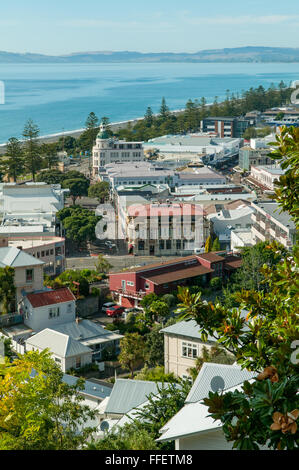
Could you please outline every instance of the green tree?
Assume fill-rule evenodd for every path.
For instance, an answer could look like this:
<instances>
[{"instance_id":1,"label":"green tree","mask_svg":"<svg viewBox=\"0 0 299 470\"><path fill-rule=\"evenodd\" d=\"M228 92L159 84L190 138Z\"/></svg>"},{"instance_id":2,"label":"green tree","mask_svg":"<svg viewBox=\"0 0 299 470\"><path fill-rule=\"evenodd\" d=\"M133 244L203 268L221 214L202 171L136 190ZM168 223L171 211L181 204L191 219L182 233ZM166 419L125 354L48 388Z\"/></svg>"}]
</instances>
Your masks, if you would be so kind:
<instances>
[{"instance_id":1,"label":"green tree","mask_svg":"<svg viewBox=\"0 0 299 470\"><path fill-rule=\"evenodd\" d=\"M101 181L90 186L88 190L88 196L92 198L96 198L101 204L105 202L109 198L110 192L110 187L108 182Z\"/></svg>"},{"instance_id":2,"label":"green tree","mask_svg":"<svg viewBox=\"0 0 299 470\"><path fill-rule=\"evenodd\" d=\"M40 152L44 163L46 168L51 169L56 167L58 163L59 159L57 153L57 147L56 143L44 143L41 145Z\"/></svg>"},{"instance_id":3,"label":"green tree","mask_svg":"<svg viewBox=\"0 0 299 470\"><path fill-rule=\"evenodd\" d=\"M141 307L144 308L150 307L151 303L158 300L159 298L155 293L151 293L146 295L145 295L141 301L140 302Z\"/></svg>"},{"instance_id":4,"label":"green tree","mask_svg":"<svg viewBox=\"0 0 299 470\"><path fill-rule=\"evenodd\" d=\"M166 103L165 97L163 97L162 100L160 110L160 117L163 119L161 120L166 120L169 116L169 109Z\"/></svg>"},{"instance_id":5,"label":"green tree","mask_svg":"<svg viewBox=\"0 0 299 470\"><path fill-rule=\"evenodd\" d=\"M157 439L160 437L160 430L183 406L191 388L191 383L187 380L179 379L179 384L174 383L162 384L160 387L157 383L157 393L151 393L148 397L148 403L141 409L137 409L135 414L137 422L141 422L143 428ZM173 443L167 443L165 444L160 444L162 449L173 449Z\"/></svg>"},{"instance_id":6,"label":"green tree","mask_svg":"<svg viewBox=\"0 0 299 470\"><path fill-rule=\"evenodd\" d=\"M36 180L39 182L44 182L48 184L62 184L62 183L65 178L65 174L62 172L58 170L54 169L50 169L41 172L38 174Z\"/></svg>"},{"instance_id":7,"label":"green tree","mask_svg":"<svg viewBox=\"0 0 299 470\"><path fill-rule=\"evenodd\" d=\"M146 364L151 367L156 366L160 366L164 365L164 335L159 331L162 329L162 325L154 325L150 332L145 336L146 358Z\"/></svg>"},{"instance_id":8,"label":"green tree","mask_svg":"<svg viewBox=\"0 0 299 470\"><path fill-rule=\"evenodd\" d=\"M170 311L168 304L160 300L155 300L146 308L147 312L151 317L152 322L153 321L157 321L159 320L164 319L169 315Z\"/></svg>"},{"instance_id":9,"label":"green tree","mask_svg":"<svg viewBox=\"0 0 299 470\"><path fill-rule=\"evenodd\" d=\"M145 117L145 124L147 127L151 127L152 126L154 121L154 117L153 112L151 107L148 107L145 114L144 119Z\"/></svg>"},{"instance_id":10,"label":"green tree","mask_svg":"<svg viewBox=\"0 0 299 470\"><path fill-rule=\"evenodd\" d=\"M120 341L120 349L121 351L118 359L120 363L123 367L127 367L131 373L132 380L134 376L134 371L137 366L144 360L144 339L137 333L129 333L124 336Z\"/></svg>"},{"instance_id":11,"label":"green tree","mask_svg":"<svg viewBox=\"0 0 299 470\"><path fill-rule=\"evenodd\" d=\"M83 448L95 430L84 423L95 417L94 413L88 406L82 405L83 397L80 392L83 388L83 379L78 379L77 383L71 386L63 382L63 373L46 350L41 353L35 352L29 352L22 356L11 364L9 362L1 366L0 383L0 450L74 450Z\"/></svg>"},{"instance_id":12,"label":"green tree","mask_svg":"<svg viewBox=\"0 0 299 470\"><path fill-rule=\"evenodd\" d=\"M85 209L80 206L74 206L65 208L57 213L57 218L61 221L66 232L66 237L74 242L78 245L93 241L96 239L96 227L101 218L100 216L96 216L91 210Z\"/></svg>"},{"instance_id":13,"label":"green tree","mask_svg":"<svg viewBox=\"0 0 299 470\"><path fill-rule=\"evenodd\" d=\"M24 171L24 155L23 151L22 146L19 140L13 137L8 140L6 151L6 158L4 162L3 169L4 173L6 173L8 177L13 179L14 182L16 182L18 178Z\"/></svg>"},{"instance_id":14,"label":"green tree","mask_svg":"<svg viewBox=\"0 0 299 470\"><path fill-rule=\"evenodd\" d=\"M7 266L3 268L0 267L0 305L1 309L0 313L6 314L10 312L11 310L15 311L15 296L16 290L14 282L15 282L14 277L15 273L13 268Z\"/></svg>"},{"instance_id":15,"label":"green tree","mask_svg":"<svg viewBox=\"0 0 299 470\"><path fill-rule=\"evenodd\" d=\"M211 251L214 252L220 251L221 247L220 249L220 244L218 236L214 241L212 247Z\"/></svg>"},{"instance_id":16,"label":"green tree","mask_svg":"<svg viewBox=\"0 0 299 470\"><path fill-rule=\"evenodd\" d=\"M70 196L73 202L74 207L77 199L88 195L89 184L90 184L88 180L82 176L82 178L70 179L63 180L62 187L70 190Z\"/></svg>"},{"instance_id":17,"label":"green tree","mask_svg":"<svg viewBox=\"0 0 299 470\"><path fill-rule=\"evenodd\" d=\"M130 423L120 427L118 427L105 435L104 438L96 442L93 442L88 445L89 450L136 450L140 451L147 450L158 450L159 448L152 434L147 431L138 423Z\"/></svg>"},{"instance_id":18,"label":"green tree","mask_svg":"<svg viewBox=\"0 0 299 470\"><path fill-rule=\"evenodd\" d=\"M39 135L40 131L38 126L30 119L26 123L24 128L23 135L25 141L24 148L25 164L25 168L31 173L33 181L35 181L36 175L40 169L42 165L42 159L40 155L40 147L37 139Z\"/></svg>"},{"instance_id":19,"label":"green tree","mask_svg":"<svg viewBox=\"0 0 299 470\"><path fill-rule=\"evenodd\" d=\"M206 241L205 246L205 252L207 253L212 251L212 239L210 235L209 236Z\"/></svg>"},{"instance_id":20,"label":"green tree","mask_svg":"<svg viewBox=\"0 0 299 470\"><path fill-rule=\"evenodd\" d=\"M107 273L111 270L112 266L104 257L105 256L100 254L98 257L96 267L97 272L100 273Z\"/></svg>"}]
</instances>

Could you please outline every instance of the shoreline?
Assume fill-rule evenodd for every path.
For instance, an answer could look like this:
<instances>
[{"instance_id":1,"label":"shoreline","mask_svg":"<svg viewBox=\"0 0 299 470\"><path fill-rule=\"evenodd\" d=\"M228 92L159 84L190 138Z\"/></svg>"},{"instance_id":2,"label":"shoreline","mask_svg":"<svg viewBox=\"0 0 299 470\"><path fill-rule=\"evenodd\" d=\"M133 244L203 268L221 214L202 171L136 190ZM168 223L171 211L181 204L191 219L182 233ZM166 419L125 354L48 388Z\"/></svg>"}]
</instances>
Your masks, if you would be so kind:
<instances>
[{"instance_id":1,"label":"shoreline","mask_svg":"<svg viewBox=\"0 0 299 470\"><path fill-rule=\"evenodd\" d=\"M50 143L55 142L61 137L65 136L65 137L69 136L77 138L87 129L85 128L61 132L49 134L43 136L39 136L37 140L41 142L46 142ZM135 125L138 121L142 121L144 118L144 116L138 118L122 121L110 123L109 126L112 130L117 130L121 129L125 127L129 124ZM7 142L0 144L0 154L2 154L6 149ZM172 110L170 114L178 114L185 111L185 109ZM158 116L160 114L154 114L154 116ZM25 142L25 140L20 140L20 142ZM209 106L212 104L210 103L205 106Z\"/></svg>"}]
</instances>

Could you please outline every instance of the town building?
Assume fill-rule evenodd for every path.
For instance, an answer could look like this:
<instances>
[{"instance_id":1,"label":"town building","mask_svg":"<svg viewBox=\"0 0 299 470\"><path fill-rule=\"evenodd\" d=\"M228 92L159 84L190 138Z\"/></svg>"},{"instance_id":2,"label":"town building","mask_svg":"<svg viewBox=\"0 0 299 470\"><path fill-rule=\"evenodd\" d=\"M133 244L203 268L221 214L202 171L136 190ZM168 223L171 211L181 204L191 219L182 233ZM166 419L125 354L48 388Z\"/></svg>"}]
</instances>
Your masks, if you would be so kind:
<instances>
[{"instance_id":1,"label":"town building","mask_svg":"<svg viewBox=\"0 0 299 470\"><path fill-rule=\"evenodd\" d=\"M251 177L247 178L249 182L257 186L263 190L274 191L276 186L275 187L275 183L280 180L278 179L283 175L284 175L286 170L284 170L279 166L272 165L256 166L251 165L251 171L250 176Z\"/></svg>"},{"instance_id":2,"label":"town building","mask_svg":"<svg viewBox=\"0 0 299 470\"><path fill-rule=\"evenodd\" d=\"M43 268L44 262L15 247L2 247L0 250L0 267L9 267L14 268L16 293L16 303L18 304L21 299L28 293L43 290L43 285L44 277Z\"/></svg>"},{"instance_id":3,"label":"town building","mask_svg":"<svg viewBox=\"0 0 299 470\"><path fill-rule=\"evenodd\" d=\"M229 251L231 247L231 232L235 229L244 229L251 230L252 221L251 216L254 210L247 201L238 200L232 204L228 204L215 213L210 212L207 216L208 220L212 223L212 231L219 240L221 249Z\"/></svg>"},{"instance_id":4,"label":"town building","mask_svg":"<svg viewBox=\"0 0 299 470\"><path fill-rule=\"evenodd\" d=\"M52 317L48 319L48 326L44 329L25 340L25 350L27 351L36 348L40 351L49 348L53 355L55 360L61 365L63 372L65 372L72 368L77 369L94 362L102 360L103 352L108 348L119 354L119 341L123 336L116 332L109 331L102 326L89 320L82 320L77 318L75 322L70 319L67 322L68 304L66 304L66 310L64 313L65 322L57 325L56 320L52 324ZM52 310L52 315L57 315L57 310Z\"/></svg>"},{"instance_id":5,"label":"town building","mask_svg":"<svg viewBox=\"0 0 299 470\"><path fill-rule=\"evenodd\" d=\"M263 241L276 241L282 244L286 248L290 249L295 245L297 238L297 232L296 227L289 214L281 209L276 201L268 201L256 201L252 203L252 207L255 211L252 215L252 240L253 244Z\"/></svg>"},{"instance_id":6,"label":"town building","mask_svg":"<svg viewBox=\"0 0 299 470\"><path fill-rule=\"evenodd\" d=\"M92 363L92 350L69 336L48 328L47 328L25 340L26 346L26 352L31 351L36 351L41 352L48 348L54 361L60 366L62 371L66 372L72 369L78 369Z\"/></svg>"},{"instance_id":7,"label":"town building","mask_svg":"<svg viewBox=\"0 0 299 470\"><path fill-rule=\"evenodd\" d=\"M27 294L22 300L19 311L24 316L24 324L29 328L36 332L42 331L44 329L51 328L64 323L73 322L76 320L76 299L68 287L55 290L49 290Z\"/></svg>"},{"instance_id":8,"label":"town building","mask_svg":"<svg viewBox=\"0 0 299 470\"><path fill-rule=\"evenodd\" d=\"M56 218L56 213L64 207L64 200L69 191L68 189L61 189L61 185L48 185L45 183L26 183L22 184L10 183L0 183L0 218L1 222L0 229L0 238L3 237L13 238L13 237L30 239L34 238L47 238L61 235L61 229L60 224Z\"/></svg>"},{"instance_id":9,"label":"town building","mask_svg":"<svg viewBox=\"0 0 299 470\"><path fill-rule=\"evenodd\" d=\"M272 134L263 138L258 138L250 139L250 145L246 144L244 147L240 148L239 155L239 166L241 170L250 171L252 164L253 166L270 165L275 164L275 162L270 156L270 154L273 149L269 144L275 141L275 134Z\"/></svg>"},{"instance_id":10,"label":"town building","mask_svg":"<svg viewBox=\"0 0 299 470\"><path fill-rule=\"evenodd\" d=\"M175 188L178 184L178 174L173 170L169 170L162 165L156 166L149 162L141 162L137 163L127 162L129 163L120 162L107 165L105 167L100 175L101 180L109 182L112 192L117 186L148 185L167 185L171 188Z\"/></svg>"},{"instance_id":11,"label":"town building","mask_svg":"<svg viewBox=\"0 0 299 470\"><path fill-rule=\"evenodd\" d=\"M65 239L60 237L38 238L23 238L12 237L5 239L5 246L11 247L15 247L23 251L44 262L43 269L45 274L51 276L59 276L65 269Z\"/></svg>"},{"instance_id":12,"label":"town building","mask_svg":"<svg viewBox=\"0 0 299 470\"><path fill-rule=\"evenodd\" d=\"M122 272L111 272L109 275L109 285L110 291L114 299L121 305L125 307L133 307L138 306L141 299L146 295L150 293L155 293L159 295L170 293L179 286L186 285L194 285L199 281L204 284L209 282L212 277L228 278L232 273L241 266L241 258L224 253L219 254L215 253L203 253L186 257L176 258L165 262L132 268Z\"/></svg>"},{"instance_id":13,"label":"town building","mask_svg":"<svg viewBox=\"0 0 299 470\"><path fill-rule=\"evenodd\" d=\"M132 142L120 141L114 138L111 138L107 132L105 126L101 124L99 133L97 136L95 145L92 150L93 162L93 176L96 177L99 175L101 169L107 164L119 162L123 163L132 162L141 162L145 160L142 142Z\"/></svg>"},{"instance_id":14,"label":"town building","mask_svg":"<svg viewBox=\"0 0 299 470\"><path fill-rule=\"evenodd\" d=\"M253 246L252 245L252 235L251 226L250 229L245 228L241 228L235 229L230 231L231 239L231 244L230 248L233 253L239 253L241 248Z\"/></svg>"},{"instance_id":15,"label":"town building","mask_svg":"<svg viewBox=\"0 0 299 470\"><path fill-rule=\"evenodd\" d=\"M254 124L251 118L233 117L208 117L203 120L201 124L201 128L202 132L214 132L218 137L223 138L227 137L234 138L241 138L248 127Z\"/></svg>"},{"instance_id":16,"label":"town building","mask_svg":"<svg viewBox=\"0 0 299 470\"><path fill-rule=\"evenodd\" d=\"M206 218L202 209L199 205L167 202L168 203L137 204L127 207L127 236L129 251L137 255L163 256L185 255L193 253L197 249L202 249L206 240L210 233L210 225Z\"/></svg>"},{"instance_id":17,"label":"town building","mask_svg":"<svg viewBox=\"0 0 299 470\"><path fill-rule=\"evenodd\" d=\"M213 165L217 163L228 161L238 155L239 150L242 140L228 137L218 138L216 133L195 133L197 134L177 135L167 135L149 140L148 142L144 143L144 148L146 153L152 153L156 152L158 162L161 160L163 164L168 166L173 162L177 167L185 165L191 162L205 164Z\"/></svg>"}]
</instances>

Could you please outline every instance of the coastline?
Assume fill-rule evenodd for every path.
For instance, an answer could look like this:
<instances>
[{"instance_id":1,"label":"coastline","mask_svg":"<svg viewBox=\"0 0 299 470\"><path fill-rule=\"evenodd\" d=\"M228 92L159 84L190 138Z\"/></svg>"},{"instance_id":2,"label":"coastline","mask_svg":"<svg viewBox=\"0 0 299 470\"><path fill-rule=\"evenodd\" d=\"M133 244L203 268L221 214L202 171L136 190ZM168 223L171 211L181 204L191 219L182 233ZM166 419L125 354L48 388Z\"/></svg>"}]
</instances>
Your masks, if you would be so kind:
<instances>
[{"instance_id":1,"label":"coastline","mask_svg":"<svg viewBox=\"0 0 299 470\"><path fill-rule=\"evenodd\" d=\"M50 134L48 134L43 136L39 136L37 140L41 142L46 142L50 143L55 142L61 137L65 136L69 136L77 138L87 129L84 128L79 129ZM110 123L109 125L111 129L116 131L125 127L129 124L135 125L139 121L143 120L145 116L137 118L118 122ZM7 143L0 143L0 154L3 154L5 152ZM171 114L178 114L185 111L185 109L175 110L171 111ZM24 142L24 140L20 140L20 142ZM205 106L210 106L210 103ZM155 116L159 116L156 113Z\"/></svg>"}]
</instances>

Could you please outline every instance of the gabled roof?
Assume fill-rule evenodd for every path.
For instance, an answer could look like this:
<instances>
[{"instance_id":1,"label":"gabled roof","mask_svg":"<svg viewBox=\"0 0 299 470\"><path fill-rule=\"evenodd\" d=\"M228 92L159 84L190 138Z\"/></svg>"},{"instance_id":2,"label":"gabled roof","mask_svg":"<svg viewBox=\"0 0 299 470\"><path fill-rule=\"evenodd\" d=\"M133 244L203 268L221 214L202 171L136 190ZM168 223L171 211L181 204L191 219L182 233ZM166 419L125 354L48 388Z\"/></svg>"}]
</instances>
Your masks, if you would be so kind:
<instances>
[{"instance_id":1,"label":"gabled roof","mask_svg":"<svg viewBox=\"0 0 299 470\"><path fill-rule=\"evenodd\" d=\"M163 435L156 441L161 441L161 442L174 440L179 438L214 430L220 429L222 426L221 420L215 420L209 416L208 406L205 405L198 401L193 403L186 403L184 407L169 421L164 426L160 431ZM242 382L236 386L226 389L225 392L233 392L237 390L241 391L242 387Z\"/></svg>"},{"instance_id":2,"label":"gabled roof","mask_svg":"<svg viewBox=\"0 0 299 470\"><path fill-rule=\"evenodd\" d=\"M84 395L87 399L89 397L99 399L104 399L110 396L112 390L112 386L110 387L108 383L106 387L104 384L94 382L87 380L85 380L84 385L84 389L80 391L80 394ZM76 384L79 379L77 377L65 374L64 374L62 379L66 384L71 385L71 386Z\"/></svg>"},{"instance_id":3,"label":"gabled roof","mask_svg":"<svg viewBox=\"0 0 299 470\"><path fill-rule=\"evenodd\" d=\"M44 263L26 252L22 251L15 247L5 247L0 249L0 267L8 266L13 268L31 266L39 265L43 265Z\"/></svg>"},{"instance_id":4,"label":"gabled roof","mask_svg":"<svg viewBox=\"0 0 299 470\"><path fill-rule=\"evenodd\" d=\"M89 320L82 320L78 322L75 321L53 326L52 329L65 335L67 335L78 341L85 342L93 339L97 339L97 344L102 338L104 342L110 339L117 339L123 337L120 335L115 335L115 333L104 328L100 325L96 323Z\"/></svg>"},{"instance_id":5,"label":"gabled roof","mask_svg":"<svg viewBox=\"0 0 299 470\"><path fill-rule=\"evenodd\" d=\"M212 273L213 270L199 264L196 266L192 266L188 268L185 268L171 272L169 272L158 274L159 273L152 275L146 276L143 278L152 282L157 285L162 285L167 283L195 277L203 275L208 273Z\"/></svg>"},{"instance_id":6,"label":"gabled roof","mask_svg":"<svg viewBox=\"0 0 299 470\"><path fill-rule=\"evenodd\" d=\"M48 348L52 353L62 358L71 357L87 353L92 353L92 350L86 346L82 345L80 342L75 340L69 336L58 332L48 328L43 330L30 338L26 340L26 343L38 348L44 349Z\"/></svg>"},{"instance_id":7,"label":"gabled roof","mask_svg":"<svg viewBox=\"0 0 299 470\"><path fill-rule=\"evenodd\" d=\"M171 334L184 337L188 337L199 340L202 342L201 335L199 331L201 327L197 324L195 320L190 320L188 321L181 321L170 326L161 329L160 332L161 333ZM208 340L214 342L216 342L215 338L208 336Z\"/></svg>"},{"instance_id":8,"label":"gabled roof","mask_svg":"<svg viewBox=\"0 0 299 470\"><path fill-rule=\"evenodd\" d=\"M50 305L58 304L66 302L72 302L76 300L75 296L72 293L69 288L61 288L61 289L36 293L27 294L27 298L33 308L37 308Z\"/></svg>"},{"instance_id":9,"label":"gabled roof","mask_svg":"<svg viewBox=\"0 0 299 470\"><path fill-rule=\"evenodd\" d=\"M117 379L115 383L105 411L108 414L115 414L122 415L128 413L129 411L147 401L148 396L152 393L154 394L158 394L158 384L160 388L163 384L154 382L137 380L121 379Z\"/></svg>"},{"instance_id":10,"label":"gabled roof","mask_svg":"<svg viewBox=\"0 0 299 470\"><path fill-rule=\"evenodd\" d=\"M186 399L186 403L194 403L199 401L208 396L208 392L217 390L212 390L213 379L216 377L222 379L223 386L223 390L236 386L245 381L253 378L257 375L256 373L247 371L245 368L243 371L239 365L231 365L211 363L204 363Z\"/></svg>"}]
</instances>

